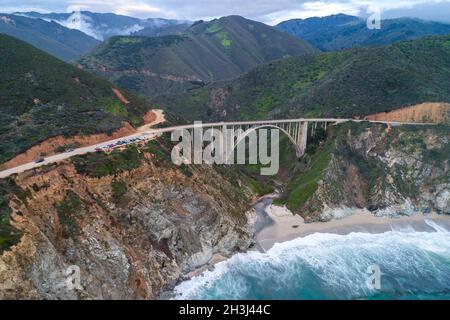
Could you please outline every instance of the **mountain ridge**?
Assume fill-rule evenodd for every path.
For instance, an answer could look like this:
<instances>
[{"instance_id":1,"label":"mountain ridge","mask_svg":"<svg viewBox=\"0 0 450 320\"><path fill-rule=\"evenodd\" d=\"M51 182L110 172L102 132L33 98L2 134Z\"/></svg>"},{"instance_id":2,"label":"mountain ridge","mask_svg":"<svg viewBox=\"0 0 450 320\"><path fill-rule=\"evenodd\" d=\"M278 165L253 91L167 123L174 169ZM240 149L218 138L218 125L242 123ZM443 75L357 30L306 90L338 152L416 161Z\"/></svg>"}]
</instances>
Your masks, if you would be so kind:
<instances>
[{"instance_id":1,"label":"mountain ridge","mask_svg":"<svg viewBox=\"0 0 450 320\"><path fill-rule=\"evenodd\" d=\"M0 33L4 33L26 42L64 61L70 61L78 58L100 44L99 41L80 31L69 29L59 24L38 19L8 14L4 14L0 13Z\"/></svg>"},{"instance_id":2,"label":"mountain ridge","mask_svg":"<svg viewBox=\"0 0 450 320\"><path fill-rule=\"evenodd\" d=\"M385 45L398 41L411 40L426 36L450 34L450 24L423 20L409 17L381 20L381 30L368 30L366 23L366 19L359 17L342 14L338 14L324 17L315 17L304 19L293 19L279 23L277 28L307 41L316 47L323 51L333 51L351 48L357 46L362 46Z\"/></svg>"},{"instance_id":3,"label":"mountain ridge","mask_svg":"<svg viewBox=\"0 0 450 320\"><path fill-rule=\"evenodd\" d=\"M15 15L21 15L32 18L38 18L54 22L72 29L77 29L98 40L102 41L112 36L123 35L130 35L138 32L142 30L161 32L166 27L172 27L181 24L188 24L191 22L178 20L158 18L150 18L144 19L111 13L100 13L88 11L84 11L64 13L41 13L40 12L16 12Z\"/></svg>"},{"instance_id":4,"label":"mountain ridge","mask_svg":"<svg viewBox=\"0 0 450 320\"><path fill-rule=\"evenodd\" d=\"M110 133L122 127L125 121L137 126L143 122L142 117L148 110L147 101L128 92L122 91L129 103L124 105L114 92L114 85L103 79L99 78L62 61L20 40L0 33L0 65L2 72L0 76L0 157L0 164L48 138L60 135L69 136L79 134Z\"/></svg>"},{"instance_id":5,"label":"mountain ridge","mask_svg":"<svg viewBox=\"0 0 450 320\"><path fill-rule=\"evenodd\" d=\"M259 66L235 80L218 82L183 94L161 96L153 99L153 103L160 108L165 108L183 115L188 121L199 120L207 121L232 120L250 120L287 117L341 117L348 118L382 112L425 102L450 102L450 36L436 36L415 40L395 43L390 45L368 48L355 48L337 52L329 52L312 56L294 57L270 62Z\"/></svg>"},{"instance_id":6,"label":"mountain ridge","mask_svg":"<svg viewBox=\"0 0 450 320\"><path fill-rule=\"evenodd\" d=\"M283 57L315 53L317 51L308 44L269 26L237 16L230 16L208 22L200 21L194 24L183 34L155 38L139 37L113 37L80 60L80 65L114 82L122 87L136 91L148 96L153 96L163 93L176 93L194 88L206 82L235 78L258 64Z\"/></svg>"}]
</instances>

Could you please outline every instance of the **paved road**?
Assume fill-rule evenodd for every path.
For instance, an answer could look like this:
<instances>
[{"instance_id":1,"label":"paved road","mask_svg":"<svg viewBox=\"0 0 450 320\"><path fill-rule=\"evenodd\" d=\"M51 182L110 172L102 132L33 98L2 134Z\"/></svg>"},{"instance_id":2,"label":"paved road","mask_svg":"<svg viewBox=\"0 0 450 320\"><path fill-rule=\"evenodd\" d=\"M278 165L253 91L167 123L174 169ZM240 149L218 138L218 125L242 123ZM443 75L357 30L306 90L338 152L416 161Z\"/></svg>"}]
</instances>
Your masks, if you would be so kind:
<instances>
[{"instance_id":1,"label":"paved road","mask_svg":"<svg viewBox=\"0 0 450 320\"><path fill-rule=\"evenodd\" d=\"M94 152L96 148L103 148L111 144L114 144L122 140L128 140L134 138L138 138L150 140L155 138L158 134L155 130L150 128L165 121L163 110L153 110L153 112L156 116L155 120L148 124L141 127L137 129L137 133L129 136L123 137L89 146L76 149L70 152L67 152L50 156L44 159L44 161L39 163L32 162L12 168L0 172L0 178L5 178L11 175L19 173L46 165L62 161L70 158L77 155L81 155L89 153Z\"/></svg>"},{"instance_id":2,"label":"paved road","mask_svg":"<svg viewBox=\"0 0 450 320\"><path fill-rule=\"evenodd\" d=\"M9 169L0 172L0 178L5 178L13 174L19 173L35 168L49 164L62 161L70 158L77 155L81 155L89 153L94 152L96 148L102 148L108 146L106 145L114 144L121 140L127 140L133 138L142 138L151 139L157 136L157 133L151 132L147 132L143 133L139 133L113 140L90 146L86 147L79 148L72 151L59 154L47 157L43 162L37 163L33 162L29 163ZM146 135L146 137L143 136Z\"/></svg>"},{"instance_id":3,"label":"paved road","mask_svg":"<svg viewBox=\"0 0 450 320\"><path fill-rule=\"evenodd\" d=\"M156 118L152 123L139 128L135 134L90 146L79 148L72 151L59 154L47 157L43 162L37 163L33 162L22 165L2 171L0 171L0 178L5 178L11 175L21 173L25 171L65 160L77 155L81 155L94 152L96 148L103 148L111 144L115 144L119 141L123 140L127 140L135 138L150 140L163 133L184 129L191 129L200 126L194 124L155 129L151 129L150 127L165 121L164 115L162 110L155 110ZM228 126L251 125L277 124L282 123L289 123L302 121L311 122L315 122L342 123L350 121L357 122L366 122L366 120L343 119L335 118L327 118L321 119L296 119L278 120L256 121L226 122L205 123L201 125L201 127L206 128ZM389 124L394 126L401 125L435 125L431 123L414 123L406 122L384 121L367 121L373 123L378 123Z\"/></svg>"}]
</instances>

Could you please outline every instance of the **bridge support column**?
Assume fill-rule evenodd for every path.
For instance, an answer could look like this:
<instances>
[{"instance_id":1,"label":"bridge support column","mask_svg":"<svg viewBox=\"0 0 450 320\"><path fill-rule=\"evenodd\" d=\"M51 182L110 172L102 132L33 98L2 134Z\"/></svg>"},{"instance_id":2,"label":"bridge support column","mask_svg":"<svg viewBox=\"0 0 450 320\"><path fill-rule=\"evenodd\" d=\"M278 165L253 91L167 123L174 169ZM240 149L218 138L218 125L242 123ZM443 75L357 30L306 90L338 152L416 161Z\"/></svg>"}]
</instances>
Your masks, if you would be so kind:
<instances>
[{"instance_id":1,"label":"bridge support column","mask_svg":"<svg viewBox=\"0 0 450 320\"><path fill-rule=\"evenodd\" d=\"M223 164L228 164L229 159L227 158L228 156L227 151L230 143L229 139L232 138L227 136L227 131L228 129L226 124L224 124L221 129L222 131L222 139L220 149L221 155L221 159ZM231 126L231 129L234 130L234 126Z\"/></svg>"},{"instance_id":2,"label":"bridge support column","mask_svg":"<svg viewBox=\"0 0 450 320\"><path fill-rule=\"evenodd\" d=\"M302 157L305 154L307 145L308 131L308 123L306 120L305 122L301 122L300 125L299 135L297 149L297 154L296 154L298 158Z\"/></svg>"},{"instance_id":3,"label":"bridge support column","mask_svg":"<svg viewBox=\"0 0 450 320\"><path fill-rule=\"evenodd\" d=\"M296 144L298 144L299 138L300 124L299 122L295 122L294 125L294 131L293 136L292 136Z\"/></svg>"},{"instance_id":4,"label":"bridge support column","mask_svg":"<svg viewBox=\"0 0 450 320\"><path fill-rule=\"evenodd\" d=\"M314 122L311 128L311 137L314 137L317 130L318 124L317 122Z\"/></svg>"}]
</instances>

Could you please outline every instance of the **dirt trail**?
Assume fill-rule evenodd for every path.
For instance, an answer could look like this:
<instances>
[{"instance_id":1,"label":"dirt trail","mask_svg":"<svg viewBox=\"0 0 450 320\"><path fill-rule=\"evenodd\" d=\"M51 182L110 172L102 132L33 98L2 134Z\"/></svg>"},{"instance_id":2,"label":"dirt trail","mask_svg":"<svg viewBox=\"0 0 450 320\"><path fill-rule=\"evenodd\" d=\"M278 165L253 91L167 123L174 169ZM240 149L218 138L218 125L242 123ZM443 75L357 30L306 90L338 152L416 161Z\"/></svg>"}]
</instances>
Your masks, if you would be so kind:
<instances>
[{"instance_id":1,"label":"dirt trail","mask_svg":"<svg viewBox=\"0 0 450 320\"><path fill-rule=\"evenodd\" d=\"M159 109L155 109L150 113L152 114L148 113L143 117L145 124L137 129L138 132L141 132L146 131L152 127L165 122L166 121L164 113L164 111Z\"/></svg>"},{"instance_id":2,"label":"dirt trail","mask_svg":"<svg viewBox=\"0 0 450 320\"><path fill-rule=\"evenodd\" d=\"M126 105L127 105L131 102L130 101L126 99L124 95L117 89L116 88L112 88L112 90L120 101Z\"/></svg>"},{"instance_id":3,"label":"dirt trail","mask_svg":"<svg viewBox=\"0 0 450 320\"><path fill-rule=\"evenodd\" d=\"M72 146L75 148L85 147L120 138L132 135L136 133L144 131L156 125L165 121L165 119L163 111L155 109L147 112L143 119L145 124L137 129L132 127L129 123L125 123L122 127L111 135L104 134L82 135L78 135L71 137L58 136L50 138L39 144L34 146L26 151L1 165L1 170L13 168L33 161L37 158L43 156L45 157L55 155L56 153L55 148L62 147Z\"/></svg>"}]
</instances>

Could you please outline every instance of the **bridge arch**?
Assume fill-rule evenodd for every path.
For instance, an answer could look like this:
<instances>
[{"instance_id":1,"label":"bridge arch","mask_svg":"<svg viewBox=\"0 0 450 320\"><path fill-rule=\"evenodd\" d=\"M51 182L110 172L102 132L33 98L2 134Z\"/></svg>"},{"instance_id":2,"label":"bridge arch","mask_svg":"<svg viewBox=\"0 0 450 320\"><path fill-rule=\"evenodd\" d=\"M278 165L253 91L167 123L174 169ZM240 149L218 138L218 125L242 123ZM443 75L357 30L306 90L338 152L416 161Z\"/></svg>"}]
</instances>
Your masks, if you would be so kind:
<instances>
[{"instance_id":1,"label":"bridge arch","mask_svg":"<svg viewBox=\"0 0 450 320\"><path fill-rule=\"evenodd\" d=\"M277 129L284 133L289 139L292 143L294 145L297 157L301 157L301 153L300 148L296 140L291 135L289 132L279 126L272 124L264 124L262 125L253 127L246 130L242 135L238 137L238 139L234 145L233 143L233 147L230 151L226 156L227 161L231 156L234 156L234 152L237 147L238 147L240 143L242 143L249 134L260 129L267 128ZM297 129L300 130L300 128Z\"/></svg>"}]
</instances>

